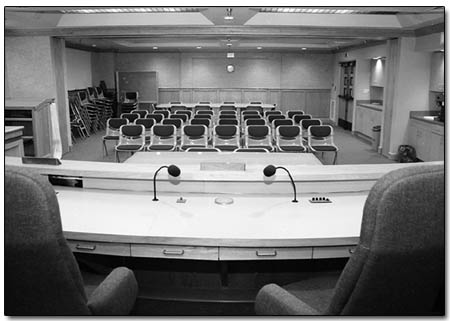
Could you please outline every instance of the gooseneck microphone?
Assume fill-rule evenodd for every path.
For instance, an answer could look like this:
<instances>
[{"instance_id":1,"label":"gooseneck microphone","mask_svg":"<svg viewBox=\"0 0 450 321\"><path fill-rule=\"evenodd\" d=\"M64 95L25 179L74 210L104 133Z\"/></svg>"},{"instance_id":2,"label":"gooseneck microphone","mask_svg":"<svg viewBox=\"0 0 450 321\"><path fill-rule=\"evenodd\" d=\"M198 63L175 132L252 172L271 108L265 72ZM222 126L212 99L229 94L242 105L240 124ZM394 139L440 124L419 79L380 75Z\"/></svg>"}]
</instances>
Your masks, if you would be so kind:
<instances>
[{"instance_id":1,"label":"gooseneck microphone","mask_svg":"<svg viewBox=\"0 0 450 321\"><path fill-rule=\"evenodd\" d=\"M276 167L273 165L269 165L264 168L263 172L266 177L270 177L274 175L275 174L277 169L282 169L286 171L287 172L292 184L294 191L294 199L291 201L295 203L297 203L298 202L296 198L296 187L293 179L289 171L284 167L280 166Z\"/></svg>"},{"instance_id":2,"label":"gooseneck microphone","mask_svg":"<svg viewBox=\"0 0 450 321\"><path fill-rule=\"evenodd\" d=\"M153 201L158 201L158 199L156 196L156 178L159 171L164 168L167 168L168 170L169 175L174 176L172 177L177 177L179 176L181 172L180 168L175 165L171 165L169 166L161 166L155 173L153 178L153 182L154 196Z\"/></svg>"}]
</instances>

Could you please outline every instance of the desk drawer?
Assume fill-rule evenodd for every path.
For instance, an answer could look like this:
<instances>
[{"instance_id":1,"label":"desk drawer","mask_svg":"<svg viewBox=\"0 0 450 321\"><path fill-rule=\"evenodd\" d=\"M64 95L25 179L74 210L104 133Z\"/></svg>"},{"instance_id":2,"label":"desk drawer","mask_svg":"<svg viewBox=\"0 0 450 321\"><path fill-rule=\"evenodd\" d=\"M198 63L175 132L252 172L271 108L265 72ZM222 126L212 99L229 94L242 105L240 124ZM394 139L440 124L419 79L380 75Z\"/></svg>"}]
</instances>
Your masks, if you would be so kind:
<instances>
[{"instance_id":1,"label":"desk drawer","mask_svg":"<svg viewBox=\"0 0 450 321\"><path fill-rule=\"evenodd\" d=\"M219 260L277 260L300 259L312 259L312 248L308 247L294 247L272 248L257 248L225 247L221 247L219 253Z\"/></svg>"},{"instance_id":2,"label":"desk drawer","mask_svg":"<svg viewBox=\"0 0 450 321\"><path fill-rule=\"evenodd\" d=\"M131 244L131 256L136 257L168 258L177 259L188 259L211 260L218 260L218 247L208 247L186 246L161 245L139 244Z\"/></svg>"},{"instance_id":3,"label":"desk drawer","mask_svg":"<svg viewBox=\"0 0 450 321\"><path fill-rule=\"evenodd\" d=\"M123 243L117 243L95 242L82 241L72 240L67 240L68 244L70 248L73 252L88 253L109 255L126 256L130 256L130 245Z\"/></svg>"},{"instance_id":4,"label":"desk drawer","mask_svg":"<svg viewBox=\"0 0 450 321\"><path fill-rule=\"evenodd\" d=\"M314 247L313 250L313 259L326 258L335 258L350 257L351 255L354 251L356 247L356 245L352 246L343 246L321 247Z\"/></svg>"}]
</instances>

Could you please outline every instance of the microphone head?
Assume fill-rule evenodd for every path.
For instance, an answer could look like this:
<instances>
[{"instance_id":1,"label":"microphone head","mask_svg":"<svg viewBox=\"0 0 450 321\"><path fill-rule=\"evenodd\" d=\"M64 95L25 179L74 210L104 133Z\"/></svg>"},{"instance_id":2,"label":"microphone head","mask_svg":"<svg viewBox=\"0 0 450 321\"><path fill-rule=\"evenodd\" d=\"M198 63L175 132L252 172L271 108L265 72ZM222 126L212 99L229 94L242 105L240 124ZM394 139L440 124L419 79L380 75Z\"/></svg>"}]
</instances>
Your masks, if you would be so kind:
<instances>
[{"instance_id":1,"label":"microphone head","mask_svg":"<svg viewBox=\"0 0 450 321\"><path fill-rule=\"evenodd\" d=\"M174 177L178 177L181 173L181 172L180 168L175 165L170 165L168 168L168 172L170 175Z\"/></svg>"},{"instance_id":2,"label":"microphone head","mask_svg":"<svg viewBox=\"0 0 450 321\"><path fill-rule=\"evenodd\" d=\"M264 168L263 172L266 177L270 177L274 175L276 171L276 167L273 165L269 165Z\"/></svg>"}]
</instances>

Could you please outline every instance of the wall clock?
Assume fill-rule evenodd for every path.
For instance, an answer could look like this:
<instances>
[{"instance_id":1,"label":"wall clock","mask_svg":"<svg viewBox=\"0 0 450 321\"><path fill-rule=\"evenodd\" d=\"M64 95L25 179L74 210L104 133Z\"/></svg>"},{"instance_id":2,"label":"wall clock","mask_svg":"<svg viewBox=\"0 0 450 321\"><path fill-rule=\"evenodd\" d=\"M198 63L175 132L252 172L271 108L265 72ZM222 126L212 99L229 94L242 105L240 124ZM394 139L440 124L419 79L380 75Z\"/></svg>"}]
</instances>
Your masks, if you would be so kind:
<instances>
[{"instance_id":1,"label":"wall clock","mask_svg":"<svg viewBox=\"0 0 450 321\"><path fill-rule=\"evenodd\" d=\"M232 73L230 72L234 72L235 68L234 65L230 64L231 65L227 65L226 69L227 67L227 72Z\"/></svg>"}]
</instances>

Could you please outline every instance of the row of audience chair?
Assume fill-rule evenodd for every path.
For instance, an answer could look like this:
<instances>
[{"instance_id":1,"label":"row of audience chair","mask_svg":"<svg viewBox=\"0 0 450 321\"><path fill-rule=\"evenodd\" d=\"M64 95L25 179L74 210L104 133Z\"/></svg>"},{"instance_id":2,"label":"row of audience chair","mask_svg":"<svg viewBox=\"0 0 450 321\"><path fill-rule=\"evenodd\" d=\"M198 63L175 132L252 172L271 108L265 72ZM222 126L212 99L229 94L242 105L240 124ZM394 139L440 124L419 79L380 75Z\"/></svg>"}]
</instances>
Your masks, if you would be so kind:
<instances>
[{"instance_id":1,"label":"row of audience chair","mask_svg":"<svg viewBox=\"0 0 450 321\"><path fill-rule=\"evenodd\" d=\"M239 127L235 125L215 125L211 134L207 126L200 124L191 124L183 125L179 131L171 121L181 122L179 119L164 119L162 124L156 124L153 118L138 118L131 124L127 118L111 118L108 122L108 127L102 143L107 156L106 141L113 141L117 143L115 147L116 153L116 160L119 161L118 152L134 152L146 150L151 151L161 151L186 150L191 147L204 148L211 146L222 151L233 151L242 147L247 149L262 148L268 151L291 152L335 152L333 164L336 160L338 149L333 141L333 128L328 125L309 125L307 137L303 138L302 130L299 126L291 125L281 125L277 127L273 135L268 125L247 125L242 136Z\"/></svg>"}]
</instances>

